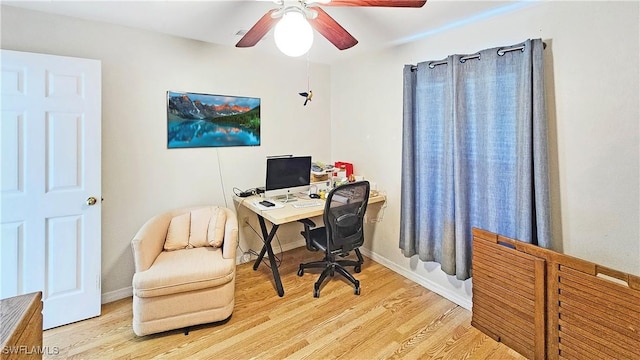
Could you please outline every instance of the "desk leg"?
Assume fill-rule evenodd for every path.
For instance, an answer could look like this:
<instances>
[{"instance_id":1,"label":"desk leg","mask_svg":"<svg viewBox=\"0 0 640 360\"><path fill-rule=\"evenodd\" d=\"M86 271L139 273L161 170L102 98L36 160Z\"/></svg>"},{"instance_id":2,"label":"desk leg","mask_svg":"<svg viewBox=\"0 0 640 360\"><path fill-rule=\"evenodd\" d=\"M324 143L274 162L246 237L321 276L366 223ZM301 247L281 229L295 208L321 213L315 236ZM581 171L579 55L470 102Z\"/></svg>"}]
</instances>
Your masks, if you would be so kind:
<instances>
[{"instance_id":1,"label":"desk leg","mask_svg":"<svg viewBox=\"0 0 640 360\"><path fill-rule=\"evenodd\" d=\"M267 232L266 224L262 216L258 215L258 217L264 241L263 247L253 267L254 270L257 270L266 252L268 256L276 287L279 296L282 297L284 296L284 291L278 269L277 264L274 253L272 248L271 243L275 235L279 225L273 224L271 231Z\"/></svg>"}]
</instances>

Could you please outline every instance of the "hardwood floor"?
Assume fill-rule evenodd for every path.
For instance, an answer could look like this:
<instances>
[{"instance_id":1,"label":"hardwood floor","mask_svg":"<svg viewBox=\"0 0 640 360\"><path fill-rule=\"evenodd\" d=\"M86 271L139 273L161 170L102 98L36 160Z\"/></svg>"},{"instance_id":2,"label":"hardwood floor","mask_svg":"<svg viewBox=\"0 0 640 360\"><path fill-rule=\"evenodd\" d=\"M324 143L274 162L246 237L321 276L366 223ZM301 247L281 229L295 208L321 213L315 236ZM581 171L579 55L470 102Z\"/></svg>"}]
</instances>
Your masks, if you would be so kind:
<instances>
[{"instance_id":1,"label":"hardwood floor","mask_svg":"<svg viewBox=\"0 0 640 360\"><path fill-rule=\"evenodd\" d=\"M49 330L44 332L44 346L49 350L44 359L124 359L145 358L206 359L337 359L383 359L392 358L415 359L443 358L454 359L524 359L518 353L484 335L470 325L470 312L367 258L361 272L355 276L361 281L361 296L354 295L352 286L337 275L322 286L320 298L313 298L312 289L319 272L307 271L302 278L296 275L299 262L318 260L322 254L308 252L304 247L284 252L280 270L285 290L284 298L277 297L270 269L263 263L257 271L252 270L252 263L239 265L237 270L235 308L232 316L226 323L202 325L192 328L188 336L180 330L142 337L136 337L131 328L131 297L102 306L102 316Z\"/></svg>"}]
</instances>

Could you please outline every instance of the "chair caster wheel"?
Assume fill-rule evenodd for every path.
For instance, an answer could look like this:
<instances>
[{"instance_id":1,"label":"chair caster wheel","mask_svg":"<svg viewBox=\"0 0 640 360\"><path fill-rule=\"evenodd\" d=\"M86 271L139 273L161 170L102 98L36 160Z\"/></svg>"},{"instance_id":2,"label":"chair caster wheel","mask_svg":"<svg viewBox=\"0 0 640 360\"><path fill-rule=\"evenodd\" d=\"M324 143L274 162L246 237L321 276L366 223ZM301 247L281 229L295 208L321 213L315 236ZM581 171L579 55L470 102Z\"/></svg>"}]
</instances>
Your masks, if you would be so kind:
<instances>
[{"instance_id":1,"label":"chair caster wheel","mask_svg":"<svg viewBox=\"0 0 640 360\"><path fill-rule=\"evenodd\" d=\"M355 273L360 273L361 271L361 266L359 265L355 266L354 269Z\"/></svg>"},{"instance_id":2,"label":"chair caster wheel","mask_svg":"<svg viewBox=\"0 0 640 360\"><path fill-rule=\"evenodd\" d=\"M304 273L304 269L301 267L300 267L297 273L298 276L302 277Z\"/></svg>"},{"instance_id":3,"label":"chair caster wheel","mask_svg":"<svg viewBox=\"0 0 640 360\"><path fill-rule=\"evenodd\" d=\"M313 294L314 298L319 298L320 294L320 293L319 289L315 288L314 289Z\"/></svg>"}]
</instances>

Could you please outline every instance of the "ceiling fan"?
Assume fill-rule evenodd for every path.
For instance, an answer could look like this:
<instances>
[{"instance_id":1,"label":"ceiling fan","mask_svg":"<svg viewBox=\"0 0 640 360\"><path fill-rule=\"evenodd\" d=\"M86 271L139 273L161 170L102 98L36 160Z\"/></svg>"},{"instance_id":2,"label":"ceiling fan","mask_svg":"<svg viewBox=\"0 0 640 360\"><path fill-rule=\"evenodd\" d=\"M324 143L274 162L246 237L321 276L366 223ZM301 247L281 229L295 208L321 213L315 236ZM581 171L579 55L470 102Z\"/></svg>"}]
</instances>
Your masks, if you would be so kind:
<instances>
[{"instance_id":1,"label":"ceiling fan","mask_svg":"<svg viewBox=\"0 0 640 360\"><path fill-rule=\"evenodd\" d=\"M340 50L344 50L352 47L358 43L356 39L325 11L319 6L326 6L373 7L394 7L417 8L422 7L426 2L426 0L297 0L293 1L281 0L274 0L278 7L269 11L259 19L257 23L244 35L236 45L236 47L251 47L257 44L285 14L302 14L302 16L312 27Z\"/></svg>"}]
</instances>

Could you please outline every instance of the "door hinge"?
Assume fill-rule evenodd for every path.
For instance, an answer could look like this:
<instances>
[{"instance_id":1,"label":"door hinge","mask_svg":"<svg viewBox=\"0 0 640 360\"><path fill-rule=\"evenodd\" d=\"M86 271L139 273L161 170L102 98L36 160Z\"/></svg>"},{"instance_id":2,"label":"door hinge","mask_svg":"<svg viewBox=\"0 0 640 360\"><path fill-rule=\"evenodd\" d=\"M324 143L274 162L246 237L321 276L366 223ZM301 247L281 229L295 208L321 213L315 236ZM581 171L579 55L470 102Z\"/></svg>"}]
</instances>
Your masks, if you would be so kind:
<instances>
[{"instance_id":1,"label":"door hinge","mask_svg":"<svg viewBox=\"0 0 640 360\"><path fill-rule=\"evenodd\" d=\"M96 276L96 288L97 290L101 290L101 275L99 274L97 275Z\"/></svg>"}]
</instances>

